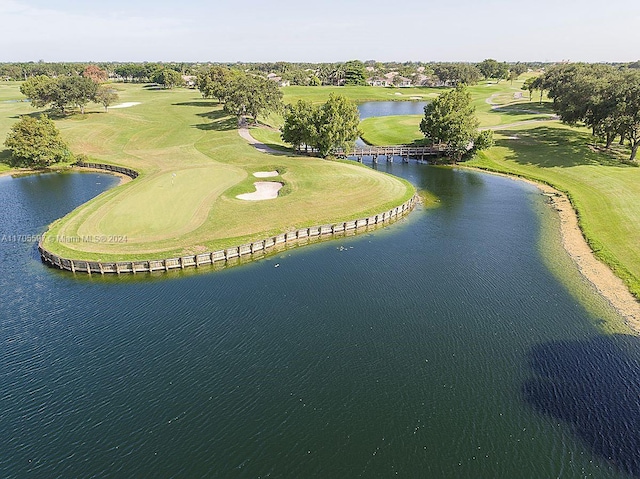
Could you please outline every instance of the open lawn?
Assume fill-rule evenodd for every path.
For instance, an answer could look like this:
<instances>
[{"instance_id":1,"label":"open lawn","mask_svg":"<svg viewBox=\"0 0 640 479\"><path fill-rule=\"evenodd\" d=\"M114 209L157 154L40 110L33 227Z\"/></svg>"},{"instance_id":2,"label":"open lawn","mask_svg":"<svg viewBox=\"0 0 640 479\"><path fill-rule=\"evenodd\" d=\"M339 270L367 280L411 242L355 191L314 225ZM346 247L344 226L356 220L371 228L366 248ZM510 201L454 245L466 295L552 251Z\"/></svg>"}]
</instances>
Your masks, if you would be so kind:
<instances>
[{"instance_id":1,"label":"open lawn","mask_svg":"<svg viewBox=\"0 0 640 479\"><path fill-rule=\"evenodd\" d=\"M525 177L549 184L567 193L578 213L580 225L587 240L598 257L610 266L628 284L631 291L640 299L640 168L621 161L618 155L596 152L589 146L593 139L587 130L571 128L558 122L549 122L511 128L496 135L496 147L481 153L473 160L464 164Z\"/></svg>"},{"instance_id":2,"label":"open lawn","mask_svg":"<svg viewBox=\"0 0 640 479\"><path fill-rule=\"evenodd\" d=\"M420 130L419 126L423 116L419 115L399 115L397 116L372 117L362 120L359 127L362 133L361 137L367 144L374 145L422 144L424 140L424 136Z\"/></svg>"},{"instance_id":3,"label":"open lawn","mask_svg":"<svg viewBox=\"0 0 640 479\"><path fill-rule=\"evenodd\" d=\"M138 179L123 184L104 193L53 224L47 234L47 249L64 257L98 260L129 260L176 256L220 249L306 226L330 223L363 217L396 206L412 196L415 189L406 182L353 163L259 153L237 134L236 119L226 116L215 101L202 100L197 91L184 89L165 90L118 83L120 102L141 102L135 106L103 112L100 106L90 107L86 115L76 115L57 120L57 125L75 154L85 153L94 161L128 166L141 172ZM285 184L278 199L251 202L237 199L235 195L255 191L253 172L277 170L281 175L272 179ZM4 135L19 113L34 113L28 104L0 104L0 135ZM64 242L67 238L125 236L126 243Z\"/></svg>"},{"instance_id":4,"label":"open lawn","mask_svg":"<svg viewBox=\"0 0 640 479\"><path fill-rule=\"evenodd\" d=\"M250 130L252 137L258 141L265 144L271 148L278 150L285 151L291 151L291 146L283 141L281 135L280 131L275 129L270 128L256 127L252 127Z\"/></svg>"}]
</instances>

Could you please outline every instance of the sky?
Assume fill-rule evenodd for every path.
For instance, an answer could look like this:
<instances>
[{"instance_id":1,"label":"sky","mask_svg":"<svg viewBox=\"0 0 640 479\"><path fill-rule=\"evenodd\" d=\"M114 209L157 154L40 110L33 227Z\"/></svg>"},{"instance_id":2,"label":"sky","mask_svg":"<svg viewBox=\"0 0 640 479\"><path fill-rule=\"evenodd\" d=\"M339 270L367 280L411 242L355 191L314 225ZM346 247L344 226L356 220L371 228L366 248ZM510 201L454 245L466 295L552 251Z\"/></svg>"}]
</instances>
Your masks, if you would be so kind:
<instances>
[{"instance_id":1,"label":"sky","mask_svg":"<svg viewBox=\"0 0 640 479\"><path fill-rule=\"evenodd\" d=\"M339 62L353 59L385 61L456 61L477 62L489 57L504 61L547 61L626 62L640 60L640 2L636 0L538 0L534 2L498 0L312 0L110 0L104 3L85 0L0 0L0 62L45 61L107 61L264 62L277 61L300 62Z\"/></svg>"}]
</instances>

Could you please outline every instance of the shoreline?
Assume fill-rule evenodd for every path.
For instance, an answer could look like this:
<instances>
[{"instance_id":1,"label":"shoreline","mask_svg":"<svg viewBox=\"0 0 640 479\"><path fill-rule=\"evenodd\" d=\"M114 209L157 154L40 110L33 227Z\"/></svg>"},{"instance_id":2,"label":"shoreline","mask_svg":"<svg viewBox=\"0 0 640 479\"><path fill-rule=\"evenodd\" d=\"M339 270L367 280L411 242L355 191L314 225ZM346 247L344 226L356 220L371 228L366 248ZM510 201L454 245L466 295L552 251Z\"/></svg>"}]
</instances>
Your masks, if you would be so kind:
<instances>
[{"instance_id":1,"label":"shoreline","mask_svg":"<svg viewBox=\"0 0 640 479\"><path fill-rule=\"evenodd\" d=\"M631 293L624 282L604 263L599 260L589 246L579 226L577 213L573 207L566 194L548 185L524 177L462 165L456 165L456 167L505 177L517 181L522 181L532 185L539 189L549 200L548 204L558 213L560 220L560 232L563 247L569 256L576 265L581 275L595 287L597 291L601 294L622 317L627 325L634 331L640 334L640 303ZM87 171L112 174L120 178L119 184L123 184L132 180L126 175L117 172L93 168L82 167L82 170ZM12 170L0 173L0 177L54 172L55 171L25 170ZM79 171L73 168L66 169Z\"/></svg>"},{"instance_id":2,"label":"shoreline","mask_svg":"<svg viewBox=\"0 0 640 479\"><path fill-rule=\"evenodd\" d=\"M624 282L604 263L597 258L588 244L578 223L578 215L566 194L546 184L519 176L472 167L457 165L457 167L501 176L518 181L523 181L536 187L550 200L547 204L557 212L560 220L560 233L563 247L569 256L576 265L581 275L595 287L598 291L622 317L627 325L635 332L640 334L640 303L630 291Z\"/></svg>"},{"instance_id":3,"label":"shoreline","mask_svg":"<svg viewBox=\"0 0 640 479\"><path fill-rule=\"evenodd\" d=\"M95 168L85 167L80 168L74 167L66 167L68 168L50 169L39 170L37 169L29 169L11 170L3 172L0 172L0 178L9 176L13 177L15 176L19 177L37 174L59 173L66 172L83 172L106 173L120 178L119 186L132 180L130 177L121 173L113 171Z\"/></svg>"},{"instance_id":4,"label":"shoreline","mask_svg":"<svg viewBox=\"0 0 640 479\"><path fill-rule=\"evenodd\" d=\"M286 232L260 240L220 250L197 254L170 258L143 260L109 261L105 262L98 260L80 260L62 257L48 251L44 246L46 233L39 239L38 250L42 261L50 266L73 273L103 274L142 273L165 272L175 269L182 269L228 262L244 256L253 257L256 253L263 254L280 245L286 245L290 243L297 243L301 240L310 240L331 235L339 235L388 224L410 213L419 202L419 198L415 193L411 198L400 205L373 216L331 224L310 227ZM102 241L102 237L97 237L98 241Z\"/></svg>"}]
</instances>

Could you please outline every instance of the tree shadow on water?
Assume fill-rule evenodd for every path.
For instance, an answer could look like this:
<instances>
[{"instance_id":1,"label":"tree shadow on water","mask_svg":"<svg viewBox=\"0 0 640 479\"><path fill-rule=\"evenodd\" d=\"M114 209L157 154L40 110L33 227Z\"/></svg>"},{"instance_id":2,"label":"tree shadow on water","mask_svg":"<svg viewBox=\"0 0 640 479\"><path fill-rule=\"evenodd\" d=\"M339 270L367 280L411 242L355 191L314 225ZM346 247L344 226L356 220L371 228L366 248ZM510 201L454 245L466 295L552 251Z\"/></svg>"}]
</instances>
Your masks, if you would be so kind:
<instances>
[{"instance_id":1,"label":"tree shadow on water","mask_svg":"<svg viewBox=\"0 0 640 479\"><path fill-rule=\"evenodd\" d=\"M530 351L529 362L534 377L523 384L522 392L524 400L539 412L569 423L577 436L597 455L601 457L618 469L635 477L640 477L640 338L632 336L614 335L597 337L579 341L559 341L538 345Z\"/></svg>"}]
</instances>

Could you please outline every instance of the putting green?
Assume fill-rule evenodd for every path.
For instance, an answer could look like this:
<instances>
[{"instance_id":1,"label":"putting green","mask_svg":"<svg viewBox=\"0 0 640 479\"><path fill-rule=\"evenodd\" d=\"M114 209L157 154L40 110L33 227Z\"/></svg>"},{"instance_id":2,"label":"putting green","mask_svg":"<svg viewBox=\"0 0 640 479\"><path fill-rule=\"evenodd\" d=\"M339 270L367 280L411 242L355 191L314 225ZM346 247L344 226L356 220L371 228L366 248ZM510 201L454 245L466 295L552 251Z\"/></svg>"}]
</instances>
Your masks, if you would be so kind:
<instances>
[{"instance_id":1,"label":"putting green","mask_svg":"<svg viewBox=\"0 0 640 479\"><path fill-rule=\"evenodd\" d=\"M244 170L226 165L216 165L185 170L171 170L139 183L135 182L127 191L109 200L78 227L77 232L80 236L92 235L127 236L127 243L143 243L161 240L186 234L202 225L206 219L212 205L221 193L248 176Z\"/></svg>"}]
</instances>

